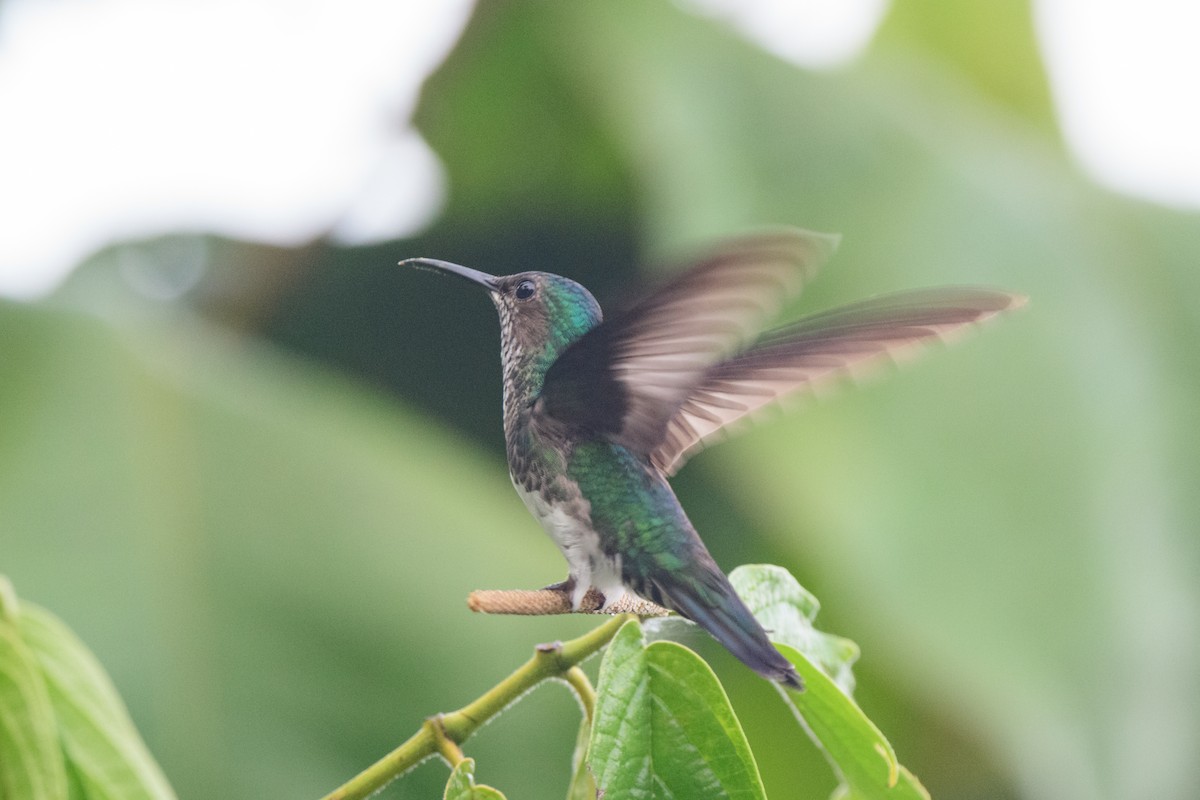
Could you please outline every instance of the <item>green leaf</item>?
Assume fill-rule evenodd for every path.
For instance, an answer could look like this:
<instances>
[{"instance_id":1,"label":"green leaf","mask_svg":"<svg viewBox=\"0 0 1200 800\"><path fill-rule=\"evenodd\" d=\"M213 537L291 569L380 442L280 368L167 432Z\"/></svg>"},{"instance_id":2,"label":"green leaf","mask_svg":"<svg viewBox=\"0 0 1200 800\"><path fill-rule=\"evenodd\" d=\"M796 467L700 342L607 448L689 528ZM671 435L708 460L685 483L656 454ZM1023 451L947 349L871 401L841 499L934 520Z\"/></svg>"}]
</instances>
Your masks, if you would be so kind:
<instances>
[{"instance_id":1,"label":"green leaf","mask_svg":"<svg viewBox=\"0 0 1200 800\"><path fill-rule=\"evenodd\" d=\"M22 639L18 621L16 597L7 579L0 575L0 800L59 800L68 796L66 771L49 695L33 653Z\"/></svg>"},{"instance_id":2,"label":"green leaf","mask_svg":"<svg viewBox=\"0 0 1200 800\"><path fill-rule=\"evenodd\" d=\"M591 722L585 717L581 722L575 749L572 758L572 776L567 795L567 800L595 800L597 793L595 781L589 768L586 757L591 738Z\"/></svg>"},{"instance_id":3,"label":"green leaf","mask_svg":"<svg viewBox=\"0 0 1200 800\"><path fill-rule=\"evenodd\" d=\"M872 787L865 790L861 788L856 789L844 784L840 785L831 796L831 800L868 800L879 797L885 797L891 800L930 800L930 795L918 779L905 768L900 766L896 785L886 790L882 793L877 789Z\"/></svg>"},{"instance_id":4,"label":"green leaf","mask_svg":"<svg viewBox=\"0 0 1200 800\"><path fill-rule=\"evenodd\" d=\"M608 797L765 798L765 794L752 753L723 689L708 665L693 652L673 642L659 641L646 646L640 625L631 621L620 630L609 647L601 666L589 759L598 788Z\"/></svg>"},{"instance_id":5,"label":"green leaf","mask_svg":"<svg viewBox=\"0 0 1200 800\"><path fill-rule=\"evenodd\" d=\"M24 603L19 621L20 633L34 655L41 671L57 723L62 748L71 769L88 800L173 800L175 795L139 736L107 674L85 645L55 616L35 606Z\"/></svg>"},{"instance_id":6,"label":"green leaf","mask_svg":"<svg viewBox=\"0 0 1200 800\"><path fill-rule=\"evenodd\" d=\"M736 591L770 635L771 641L790 645L817 665L848 695L852 695L855 685L852 669L860 654L857 644L848 639L817 630L812 624L820 608L820 602L810 593L785 569L779 566L758 564L739 566L730 573L729 578Z\"/></svg>"},{"instance_id":7,"label":"green leaf","mask_svg":"<svg viewBox=\"0 0 1200 800\"><path fill-rule=\"evenodd\" d=\"M850 640L817 631L812 624L820 606L815 597L805 590L787 570L773 565L746 565L733 570L729 577L736 590L802 676L807 690L798 693L777 687L811 738L818 744L842 781L835 798L925 798L929 797L917 779L899 764L890 743L850 697L854 682L850 669L860 652Z\"/></svg>"},{"instance_id":8,"label":"green leaf","mask_svg":"<svg viewBox=\"0 0 1200 800\"><path fill-rule=\"evenodd\" d=\"M505 800L504 795L493 787L478 785L474 782L475 761L471 758L465 758L457 764L453 770L447 783L444 795L444 800Z\"/></svg>"},{"instance_id":9,"label":"green leaf","mask_svg":"<svg viewBox=\"0 0 1200 800\"><path fill-rule=\"evenodd\" d=\"M803 727L823 751L843 784L834 797L857 798L928 798L928 794L916 779L899 764L890 743L850 697L843 692L826 674L795 649L787 645L778 645L781 652L795 665L805 684L805 691L797 692L777 687Z\"/></svg>"}]
</instances>

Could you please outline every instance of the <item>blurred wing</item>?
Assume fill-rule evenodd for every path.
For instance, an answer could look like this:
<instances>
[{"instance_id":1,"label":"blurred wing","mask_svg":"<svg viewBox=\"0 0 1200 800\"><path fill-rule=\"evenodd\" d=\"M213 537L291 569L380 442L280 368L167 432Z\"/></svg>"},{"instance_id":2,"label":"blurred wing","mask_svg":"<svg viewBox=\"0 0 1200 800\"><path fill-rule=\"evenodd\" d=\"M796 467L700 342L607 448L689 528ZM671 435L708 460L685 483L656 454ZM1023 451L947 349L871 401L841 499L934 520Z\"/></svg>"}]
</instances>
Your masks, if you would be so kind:
<instances>
[{"instance_id":1,"label":"blurred wing","mask_svg":"<svg viewBox=\"0 0 1200 800\"><path fill-rule=\"evenodd\" d=\"M796 295L836 247L837 237L787 229L732 241L634 304L625 312L603 322L568 348L546 373L540 400L542 409L556 419L617 441L638 453L648 455L661 445L668 423L711 366L746 346L789 296Z\"/></svg>"},{"instance_id":2,"label":"blurred wing","mask_svg":"<svg viewBox=\"0 0 1200 800\"><path fill-rule=\"evenodd\" d=\"M653 462L668 476L679 470L688 455L720 436L729 424L790 395L809 392L836 377L855 375L877 364L906 357L933 340L945 340L965 326L983 321L1002 311L1024 304L1022 297L990 290L969 288L946 288L911 291L883 296L814 315L768 334L751 348L708 369L669 422L665 437L652 455Z\"/></svg>"}]
</instances>

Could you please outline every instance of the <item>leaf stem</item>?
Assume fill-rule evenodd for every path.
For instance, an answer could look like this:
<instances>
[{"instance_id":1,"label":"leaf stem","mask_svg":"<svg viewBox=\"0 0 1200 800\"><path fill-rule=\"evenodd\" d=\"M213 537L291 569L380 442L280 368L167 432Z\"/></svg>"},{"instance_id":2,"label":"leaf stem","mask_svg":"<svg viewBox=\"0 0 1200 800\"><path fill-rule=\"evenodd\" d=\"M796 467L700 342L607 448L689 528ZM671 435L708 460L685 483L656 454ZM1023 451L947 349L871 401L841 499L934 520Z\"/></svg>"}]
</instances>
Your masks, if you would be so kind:
<instances>
[{"instance_id":1,"label":"leaf stem","mask_svg":"<svg viewBox=\"0 0 1200 800\"><path fill-rule=\"evenodd\" d=\"M568 670L564 676L565 680L574 691L583 708L586 720L588 724L592 723L596 700L596 694L589 678L579 667L575 666Z\"/></svg>"},{"instance_id":2,"label":"leaf stem","mask_svg":"<svg viewBox=\"0 0 1200 800\"><path fill-rule=\"evenodd\" d=\"M453 770L465 757L459 745L447 736L442 721L442 715L438 714L425 720L424 727L429 728L434 738L435 746L437 751Z\"/></svg>"},{"instance_id":3,"label":"leaf stem","mask_svg":"<svg viewBox=\"0 0 1200 800\"><path fill-rule=\"evenodd\" d=\"M480 697L456 711L430 718L412 737L342 786L325 796L322 800L364 800L431 755L459 752L458 747L484 724L535 686L548 679L562 677L579 693L587 713L594 704L595 693L588 681L583 693L579 687L586 685L571 675L578 665L606 645L633 615L626 614L614 617L586 634L568 642L538 646L530 660ZM579 675L586 679L580 669Z\"/></svg>"}]
</instances>

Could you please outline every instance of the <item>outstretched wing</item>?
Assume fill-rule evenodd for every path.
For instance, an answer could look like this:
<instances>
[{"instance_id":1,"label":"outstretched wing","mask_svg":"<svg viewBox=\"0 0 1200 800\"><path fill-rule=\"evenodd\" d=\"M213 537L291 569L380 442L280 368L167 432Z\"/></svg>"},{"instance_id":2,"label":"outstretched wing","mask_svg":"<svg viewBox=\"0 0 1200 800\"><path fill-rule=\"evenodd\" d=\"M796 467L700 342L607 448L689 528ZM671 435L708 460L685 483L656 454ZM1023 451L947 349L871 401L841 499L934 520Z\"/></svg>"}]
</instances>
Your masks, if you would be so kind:
<instances>
[{"instance_id":1,"label":"outstretched wing","mask_svg":"<svg viewBox=\"0 0 1200 800\"><path fill-rule=\"evenodd\" d=\"M838 238L789 228L733 241L635 303L630 309L601 323L568 348L546 373L539 402L541 410L558 420L609 438L647 456L662 444L669 423L711 367L746 346L788 297L795 295L836 247Z\"/></svg>"},{"instance_id":2,"label":"outstretched wing","mask_svg":"<svg viewBox=\"0 0 1200 800\"><path fill-rule=\"evenodd\" d=\"M810 391L832 378L856 374L880 362L902 358L932 340L945 339L968 324L977 323L1024 302L1025 298L1001 292L974 288L943 288L903 292L879 297L810 316L768 334L751 348L725 361L710 366L695 384L668 424L665 435L652 454L652 461L667 475L675 473L689 455L726 432L728 425L786 396Z\"/></svg>"}]
</instances>

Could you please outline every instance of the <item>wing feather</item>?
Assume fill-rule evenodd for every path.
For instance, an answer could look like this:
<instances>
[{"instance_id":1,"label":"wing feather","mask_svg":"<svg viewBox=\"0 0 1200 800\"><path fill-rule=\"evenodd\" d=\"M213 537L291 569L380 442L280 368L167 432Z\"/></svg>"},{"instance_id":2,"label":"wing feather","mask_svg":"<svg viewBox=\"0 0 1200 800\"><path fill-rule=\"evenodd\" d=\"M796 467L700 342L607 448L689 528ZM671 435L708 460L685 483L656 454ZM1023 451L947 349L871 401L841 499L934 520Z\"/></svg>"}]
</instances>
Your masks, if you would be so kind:
<instances>
[{"instance_id":1,"label":"wing feather","mask_svg":"<svg viewBox=\"0 0 1200 800\"><path fill-rule=\"evenodd\" d=\"M712 365L745 348L788 298L796 294L834 250L838 238L790 228L732 241L649 294L624 312L607 319L571 345L547 371L540 399L545 412L561 421L604 436L647 456L661 445L669 422ZM598 389L610 395L603 404L595 402Z\"/></svg>"},{"instance_id":2,"label":"wing feather","mask_svg":"<svg viewBox=\"0 0 1200 800\"><path fill-rule=\"evenodd\" d=\"M1025 298L997 291L964 287L920 290L882 296L804 318L793 324L768 333L754 346L729 359L710 366L695 384L667 425L664 436L650 458L667 476L677 471L689 455L727 432L729 425L789 396L811 392L833 378L858 375L876 364L906 357L933 340L944 340L965 328L1023 303Z\"/></svg>"}]
</instances>

